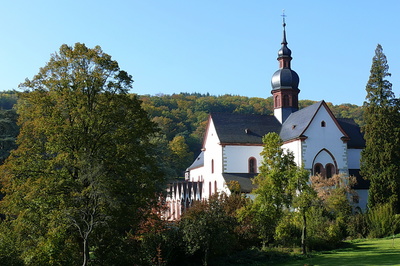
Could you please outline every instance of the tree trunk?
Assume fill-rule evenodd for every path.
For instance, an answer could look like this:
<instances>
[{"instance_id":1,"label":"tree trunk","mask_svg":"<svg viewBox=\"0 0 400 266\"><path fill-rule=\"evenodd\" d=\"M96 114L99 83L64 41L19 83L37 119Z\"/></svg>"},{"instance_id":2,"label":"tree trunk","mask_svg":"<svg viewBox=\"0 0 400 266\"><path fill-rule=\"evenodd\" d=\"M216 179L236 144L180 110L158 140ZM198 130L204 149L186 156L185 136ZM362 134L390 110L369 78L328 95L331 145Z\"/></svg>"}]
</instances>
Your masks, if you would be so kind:
<instances>
[{"instance_id":1,"label":"tree trunk","mask_svg":"<svg viewBox=\"0 0 400 266\"><path fill-rule=\"evenodd\" d=\"M89 258L90 254L89 256L89 250L88 241L87 239L83 239L83 264L81 265L86 266L88 265Z\"/></svg>"},{"instance_id":2,"label":"tree trunk","mask_svg":"<svg viewBox=\"0 0 400 266\"><path fill-rule=\"evenodd\" d=\"M306 223L306 216L304 211L303 213L303 224L302 233L301 242L302 250L302 254L305 255L307 254L306 245L306 239L307 235L306 228L307 224Z\"/></svg>"},{"instance_id":3,"label":"tree trunk","mask_svg":"<svg viewBox=\"0 0 400 266\"><path fill-rule=\"evenodd\" d=\"M209 251L209 243L208 243L206 248L205 251L203 266L207 266L208 264L208 259L209 253L208 255Z\"/></svg>"}]
</instances>

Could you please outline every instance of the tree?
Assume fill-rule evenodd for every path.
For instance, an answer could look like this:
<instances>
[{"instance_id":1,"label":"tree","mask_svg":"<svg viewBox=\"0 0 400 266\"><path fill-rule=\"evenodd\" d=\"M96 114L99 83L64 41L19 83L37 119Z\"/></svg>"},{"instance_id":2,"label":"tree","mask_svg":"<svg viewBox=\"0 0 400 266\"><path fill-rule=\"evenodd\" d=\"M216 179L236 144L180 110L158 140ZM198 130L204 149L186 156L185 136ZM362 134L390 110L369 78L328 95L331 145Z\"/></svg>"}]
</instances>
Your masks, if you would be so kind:
<instances>
[{"instance_id":1,"label":"tree","mask_svg":"<svg viewBox=\"0 0 400 266\"><path fill-rule=\"evenodd\" d=\"M312 212L313 216L311 220L312 224L310 227L312 231L310 235L313 239L313 244L314 248L319 248L323 247L330 248L336 247L348 234L350 221L352 213L352 205L353 199L357 199L358 195L352 188L356 183L356 178L353 176L347 176L343 174L339 174L328 178L318 175L311 177L312 186L317 194L318 200L313 206L314 210Z\"/></svg>"},{"instance_id":2,"label":"tree","mask_svg":"<svg viewBox=\"0 0 400 266\"><path fill-rule=\"evenodd\" d=\"M294 156L290 151L285 151L282 147L283 142L277 133L269 133L263 137L264 147L261 153L263 159L259 174L253 180L257 187L253 192L256 196L253 202L240 210L240 220L250 219L259 230L259 236L262 240L264 245L268 242L278 239L284 242L288 240L292 241L295 237L296 226L293 222L296 215L301 216L301 244L303 253L306 254L307 240L307 216L310 208L316 198L316 193L311 185L309 177L309 171L297 165L294 161Z\"/></svg>"},{"instance_id":3,"label":"tree","mask_svg":"<svg viewBox=\"0 0 400 266\"><path fill-rule=\"evenodd\" d=\"M281 147L282 141L277 133L269 133L263 137L264 148L261 154L263 159L259 174L254 179L254 183L258 186L253 192L256 196L251 208L257 224L260 230L260 237L264 244L273 240L275 229L279 221L283 214L283 209L289 209L290 207L293 194L289 185L293 171L296 167L293 154L289 152L285 152Z\"/></svg>"},{"instance_id":4,"label":"tree","mask_svg":"<svg viewBox=\"0 0 400 266\"><path fill-rule=\"evenodd\" d=\"M366 142L366 148L362 151L361 164L361 172L364 177L370 181L368 205L371 208L380 203L389 203L395 208L396 212L400 211L400 127L399 104L392 91L392 84L385 78L392 75L388 72L389 67L381 45L378 44L372 61L372 65L368 82L366 86L367 96L363 106L364 112L364 125L362 128Z\"/></svg>"},{"instance_id":5,"label":"tree","mask_svg":"<svg viewBox=\"0 0 400 266\"><path fill-rule=\"evenodd\" d=\"M117 63L98 46L92 49L87 48L84 44L76 43L74 47L62 45L59 52L52 55L49 61L32 80L27 79L21 86L26 92L21 94L17 106L19 117L20 133L17 140L18 147L1 167L3 191L6 195L1 203L1 212L6 214L14 230L22 236L19 240L24 261L29 264L51 264L76 265L78 259L87 265L91 248L98 264L115 263L117 257L121 260L125 257L120 254L126 244L126 232L134 231L141 218L137 210L146 206L155 196L155 192L162 181L162 176L156 165L157 159L153 152L153 147L148 141L156 131L155 123L151 122L136 96L127 95L133 81L130 75L120 69Z\"/></svg>"},{"instance_id":6,"label":"tree","mask_svg":"<svg viewBox=\"0 0 400 266\"><path fill-rule=\"evenodd\" d=\"M4 162L4 161L9 155L11 150L17 148L15 140L18 135L19 131L17 124L17 115L14 109L6 110L0 109L0 164Z\"/></svg>"},{"instance_id":7,"label":"tree","mask_svg":"<svg viewBox=\"0 0 400 266\"><path fill-rule=\"evenodd\" d=\"M310 209L312 205L316 198L316 192L313 188L310 182L310 172L306 170L302 167L296 170L291 183L293 194L293 207L297 209L302 218L301 241L302 253L305 255L307 252L307 216Z\"/></svg>"},{"instance_id":8,"label":"tree","mask_svg":"<svg viewBox=\"0 0 400 266\"><path fill-rule=\"evenodd\" d=\"M169 142L168 146L171 151L171 154L170 163L175 167L177 176L183 176L183 173L185 169L189 166L192 161L193 157L193 153L189 151L189 148L185 141L185 138L182 136L175 136L172 141Z\"/></svg>"},{"instance_id":9,"label":"tree","mask_svg":"<svg viewBox=\"0 0 400 266\"><path fill-rule=\"evenodd\" d=\"M235 237L234 230L237 223L236 219L228 213L230 207L226 206L231 204L229 198L224 195L215 194L207 201L203 201L195 202L194 205L185 212L179 224L182 233L182 237L188 254L193 255L199 254L203 261L203 265L207 265L210 257L218 255L229 254L235 244Z\"/></svg>"},{"instance_id":10,"label":"tree","mask_svg":"<svg viewBox=\"0 0 400 266\"><path fill-rule=\"evenodd\" d=\"M261 153L263 159L259 174L253 180L257 187L253 192L256 196L253 202L243 210L244 217L248 216L253 217L252 219L255 225L259 230L259 236L264 245L269 242L273 241L276 227L283 216L285 210L290 210L293 205L293 200L297 186L294 184L296 175L298 168L294 161L294 157L292 153L284 151L281 146L282 141L277 133L269 133L263 137L264 148Z\"/></svg>"}]
</instances>

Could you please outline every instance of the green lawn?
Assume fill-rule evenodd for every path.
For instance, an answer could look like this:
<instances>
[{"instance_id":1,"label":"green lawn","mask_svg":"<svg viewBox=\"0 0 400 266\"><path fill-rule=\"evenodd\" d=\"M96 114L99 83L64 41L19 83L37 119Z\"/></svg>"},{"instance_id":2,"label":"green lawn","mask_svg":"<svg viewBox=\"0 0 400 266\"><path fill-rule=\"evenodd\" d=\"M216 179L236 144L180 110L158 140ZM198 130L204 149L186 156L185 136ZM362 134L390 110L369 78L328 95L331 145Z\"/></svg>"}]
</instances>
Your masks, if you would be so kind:
<instances>
[{"instance_id":1,"label":"green lawn","mask_svg":"<svg viewBox=\"0 0 400 266\"><path fill-rule=\"evenodd\" d=\"M390 239L359 240L352 242L348 242L350 247L342 249L316 254L309 258L289 261L279 264L274 265L350 265L354 266L359 265L400 265L400 238ZM272 265L267 263L266 265Z\"/></svg>"}]
</instances>

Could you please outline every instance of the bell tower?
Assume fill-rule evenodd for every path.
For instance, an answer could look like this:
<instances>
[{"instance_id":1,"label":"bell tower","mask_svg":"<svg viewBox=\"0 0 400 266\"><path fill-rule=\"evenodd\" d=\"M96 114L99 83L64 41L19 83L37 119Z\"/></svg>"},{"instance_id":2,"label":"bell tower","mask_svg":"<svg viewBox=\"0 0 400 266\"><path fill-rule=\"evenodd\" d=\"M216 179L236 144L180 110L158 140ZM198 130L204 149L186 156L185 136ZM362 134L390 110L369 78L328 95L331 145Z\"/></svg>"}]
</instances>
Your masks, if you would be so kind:
<instances>
[{"instance_id":1,"label":"bell tower","mask_svg":"<svg viewBox=\"0 0 400 266\"><path fill-rule=\"evenodd\" d=\"M298 88L299 82L299 77L297 73L291 69L291 50L287 47L285 15L283 13L283 35L282 46L278 53L279 69L273 75L271 81L273 99L274 103L274 115L282 124L290 114L298 110L298 95L300 91Z\"/></svg>"}]
</instances>

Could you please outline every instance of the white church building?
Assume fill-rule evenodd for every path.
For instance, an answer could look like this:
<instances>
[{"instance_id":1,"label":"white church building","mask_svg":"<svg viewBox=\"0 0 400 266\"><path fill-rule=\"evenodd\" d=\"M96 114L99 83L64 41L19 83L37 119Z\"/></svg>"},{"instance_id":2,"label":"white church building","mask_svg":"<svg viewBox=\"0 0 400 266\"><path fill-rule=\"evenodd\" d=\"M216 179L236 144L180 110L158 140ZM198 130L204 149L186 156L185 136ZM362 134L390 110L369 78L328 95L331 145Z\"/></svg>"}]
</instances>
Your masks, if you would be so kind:
<instances>
[{"instance_id":1,"label":"white church building","mask_svg":"<svg viewBox=\"0 0 400 266\"><path fill-rule=\"evenodd\" d=\"M277 132L283 141L283 147L293 152L297 165L302 165L309 170L311 175L320 174L328 178L336 174L340 174L357 177L357 185L353 188L357 191L359 198L358 205L362 208L366 208L368 193L368 183L359 176L361 150L366 146L358 125L351 119L344 119L335 117L325 102L321 101L302 109L298 109L299 77L296 72L291 69L291 51L287 46L285 26L284 22L282 47L278 52L279 69L273 74L271 82L274 105L274 115L256 115L225 113L213 113L209 115L208 122L200 154L186 172L185 181L170 184L167 199L170 209L170 219L178 219L183 211L195 200L208 199L214 192L231 194L227 184L231 181L238 181L243 193L251 193L253 186L251 179L257 175L262 161L260 154L263 148L262 137L270 132Z\"/></svg>"}]
</instances>

